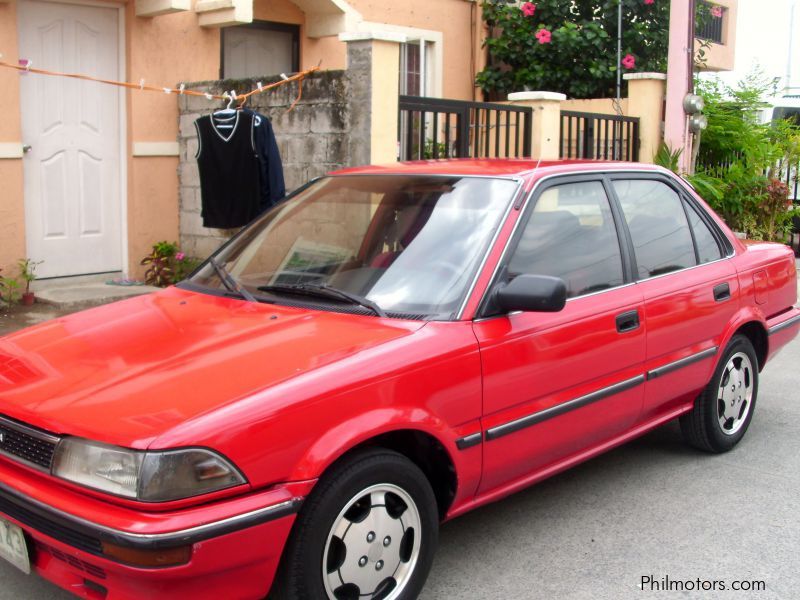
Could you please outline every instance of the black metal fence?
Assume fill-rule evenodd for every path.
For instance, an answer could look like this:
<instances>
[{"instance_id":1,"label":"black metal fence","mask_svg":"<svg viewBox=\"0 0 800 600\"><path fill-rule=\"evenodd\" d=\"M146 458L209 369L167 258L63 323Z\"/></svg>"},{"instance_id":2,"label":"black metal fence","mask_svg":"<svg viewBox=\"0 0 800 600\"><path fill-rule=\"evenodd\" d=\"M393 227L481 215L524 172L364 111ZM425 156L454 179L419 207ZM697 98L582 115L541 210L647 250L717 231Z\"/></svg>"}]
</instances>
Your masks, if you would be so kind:
<instances>
[{"instance_id":1,"label":"black metal fence","mask_svg":"<svg viewBox=\"0 0 800 600\"><path fill-rule=\"evenodd\" d=\"M492 103L473 102L411 96L400 96L398 138L399 160L409 160L447 158L480 158L525 157L531 155L531 134L533 113L532 108Z\"/></svg>"},{"instance_id":2,"label":"black metal fence","mask_svg":"<svg viewBox=\"0 0 800 600\"><path fill-rule=\"evenodd\" d=\"M765 169L764 175L780 180L787 185L789 192L789 198L797 203L800 202L800 163L792 163L785 159L781 159L772 169ZM743 155L738 152L731 153L728 157L721 160L717 157L710 157L703 151L702 144L697 161L696 168L713 176L723 178L728 169L737 162L743 161Z\"/></svg>"},{"instance_id":3,"label":"black metal fence","mask_svg":"<svg viewBox=\"0 0 800 600\"><path fill-rule=\"evenodd\" d=\"M783 162L779 164L777 172L779 178L789 187L789 198L796 203L800 201L800 163L790 164Z\"/></svg>"},{"instance_id":4,"label":"black metal fence","mask_svg":"<svg viewBox=\"0 0 800 600\"><path fill-rule=\"evenodd\" d=\"M560 158L583 159L596 159L630 161L638 161L640 144L639 135L639 119L625 116L569 111L561 111L561 131L559 148Z\"/></svg>"}]
</instances>

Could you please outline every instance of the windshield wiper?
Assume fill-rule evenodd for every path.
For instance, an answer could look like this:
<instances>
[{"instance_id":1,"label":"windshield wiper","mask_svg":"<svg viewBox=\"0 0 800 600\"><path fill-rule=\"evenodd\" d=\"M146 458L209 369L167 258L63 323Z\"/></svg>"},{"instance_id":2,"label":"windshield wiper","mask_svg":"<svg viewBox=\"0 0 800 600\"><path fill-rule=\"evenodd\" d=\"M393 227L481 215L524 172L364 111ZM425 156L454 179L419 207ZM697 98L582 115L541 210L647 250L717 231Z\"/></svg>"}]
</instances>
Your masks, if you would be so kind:
<instances>
[{"instance_id":1,"label":"windshield wiper","mask_svg":"<svg viewBox=\"0 0 800 600\"><path fill-rule=\"evenodd\" d=\"M273 284L257 287L259 291L292 293L341 300L351 304L361 306L370 310L377 315L381 317L387 317L386 313L379 305L365 297L342 290L331 286L327 284Z\"/></svg>"},{"instance_id":2,"label":"windshield wiper","mask_svg":"<svg viewBox=\"0 0 800 600\"><path fill-rule=\"evenodd\" d=\"M250 302L258 302L258 300L232 277L229 272L212 257L208 260L215 270L221 281L228 291Z\"/></svg>"}]
</instances>

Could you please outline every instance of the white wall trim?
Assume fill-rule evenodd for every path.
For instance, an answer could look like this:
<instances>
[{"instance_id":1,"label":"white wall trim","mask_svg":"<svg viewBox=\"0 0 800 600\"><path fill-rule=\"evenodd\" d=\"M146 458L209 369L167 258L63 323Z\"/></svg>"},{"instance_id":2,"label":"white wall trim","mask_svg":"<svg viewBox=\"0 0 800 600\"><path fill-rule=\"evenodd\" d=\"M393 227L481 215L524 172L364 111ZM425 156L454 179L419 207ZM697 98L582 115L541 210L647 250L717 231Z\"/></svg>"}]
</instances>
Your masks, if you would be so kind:
<instances>
[{"instance_id":1,"label":"white wall trim","mask_svg":"<svg viewBox=\"0 0 800 600\"><path fill-rule=\"evenodd\" d=\"M176 12L191 10L191 0L135 0L135 9L137 17L148 18L169 14Z\"/></svg>"},{"instance_id":2,"label":"white wall trim","mask_svg":"<svg viewBox=\"0 0 800 600\"><path fill-rule=\"evenodd\" d=\"M129 234L128 211L128 166L127 141L128 121L126 95L124 88L119 88L120 144L119 154L120 160L120 208L122 212L120 221L121 226L122 262L121 269L126 278L129 273ZM119 28L119 74L122 81L127 81L126 58L126 32L125 5L118 4L119 16L118 24Z\"/></svg>"},{"instance_id":3,"label":"white wall trim","mask_svg":"<svg viewBox=\"0 0 800 600\"><path fill-rule=\"evenodd\" d=\"M369 31L348 32L340 33L338 36L339 40L343 42L368 41L372 40L399 43L404 43L407 41L407 37L403 34L392 32L371 30Z\"/></svg>"},{"instance_id":4,"label":"white wall trim","mask_svg":"<svg viewBox=\"0 0 800 600\"><path fill-rule=\"evenodd\" d=\"M444 36L441 31L364 21L359 24L359 30L363 32L370 32L374 36L381 31L385 35L400 34L407 38L402 42L417 41L433 43L434 48L433 55L433 68L432 90L426 95L434 97L443 97L443 88ZM376 37L373 39L382 39Z\"/></svg>"},{"instance_id":5,"label":"white wall trim","mask_svg":"<svg viewBox=\"0 0 800 600\"><path fill-rule=\"evenodd\" d=\"M22 158L24 154L23 150L23 146L21 142L0 142L0 159L18 159Z\"/></svg>"},{"instance_id":6,"label":"white wall trim","mask_svg":"<svg viewBox=\"0 0 800 600\"><path fill-rule=\"evenodd\" d=\"M509 93L507 97L509 102L520 101L553 101L562 102L566 100L566 95L561 93L546 91L525 91L521 92L517 92Z\"/></svg>"},{"instance_id":7,"label":"white wall trim","mask_svg":"<svg viewBox=\"0 0 800 600\"><path fill-rule=\"evenodd\" d=\"M164 141L162 142L133 142L133 157L176 157L180 155L179 142Z\"/></svg>"}]
</instances>

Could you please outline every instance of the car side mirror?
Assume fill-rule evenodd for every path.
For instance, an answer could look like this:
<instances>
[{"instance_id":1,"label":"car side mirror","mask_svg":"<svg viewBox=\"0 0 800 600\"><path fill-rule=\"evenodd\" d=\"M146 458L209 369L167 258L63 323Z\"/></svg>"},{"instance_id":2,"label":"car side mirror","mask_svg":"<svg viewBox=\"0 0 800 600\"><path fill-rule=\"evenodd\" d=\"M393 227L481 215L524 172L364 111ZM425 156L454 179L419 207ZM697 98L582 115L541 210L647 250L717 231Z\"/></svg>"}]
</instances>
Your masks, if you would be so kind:
<instances>
[{"instance_id":1,"label":"car side mirror","mask_svg":"<svg viewBox=\"0 0 800 600\"><path fill-rule=\"evenodd\" d=\"M497 289L494 299L495 305L505 312L521 311L532 312L558 312L564 308L567 297L566 285L562 279L550 276L522 274L516 277L509 283Z\"/></svg>"}]
</instances>

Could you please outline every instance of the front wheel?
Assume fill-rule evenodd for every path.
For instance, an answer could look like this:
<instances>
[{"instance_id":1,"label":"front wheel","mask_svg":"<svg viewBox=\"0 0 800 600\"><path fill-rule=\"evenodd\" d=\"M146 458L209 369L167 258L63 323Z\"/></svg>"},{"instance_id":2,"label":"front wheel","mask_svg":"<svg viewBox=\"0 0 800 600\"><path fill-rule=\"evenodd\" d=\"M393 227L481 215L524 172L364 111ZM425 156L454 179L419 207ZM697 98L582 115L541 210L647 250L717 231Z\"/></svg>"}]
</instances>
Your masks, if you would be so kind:
<instances>
[{"instance_id":1,"label":"front wheel","mask_svg":"<svg viewBox=\"0 0 800 600\"><path fill-rule=\"evenodd\" d=\"M340 600L409 600L418 597L430 569L438 537L438 513L435 497L425 476L419 468L403 456L389 450L371 449L354 455L336 466L323 476L301 510L286 549L273 597L283 600L319 599Z\"/></svg>"},{"instance_id":2,"label":"front wheel","mask_svg":"<svg viewBox=\"0 0 800 600\"><path fill-rule=\"evenodd\" d=\"M749 425L754 413L758 389L758 363L755 351L749 339L742 335L736 335L730 341L712 379L696 401L693 410L680 418L681 429L685 437L690 444L702 450L717 453L728 451L742 439Z\"/></svg>"}]
</instances>

